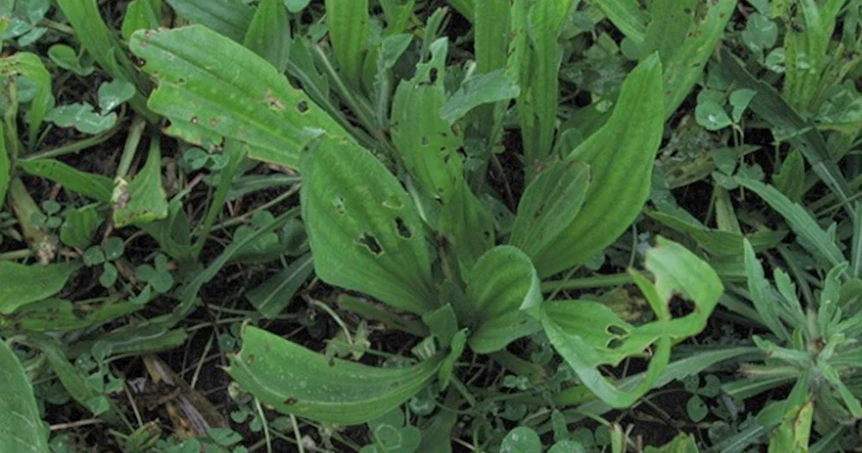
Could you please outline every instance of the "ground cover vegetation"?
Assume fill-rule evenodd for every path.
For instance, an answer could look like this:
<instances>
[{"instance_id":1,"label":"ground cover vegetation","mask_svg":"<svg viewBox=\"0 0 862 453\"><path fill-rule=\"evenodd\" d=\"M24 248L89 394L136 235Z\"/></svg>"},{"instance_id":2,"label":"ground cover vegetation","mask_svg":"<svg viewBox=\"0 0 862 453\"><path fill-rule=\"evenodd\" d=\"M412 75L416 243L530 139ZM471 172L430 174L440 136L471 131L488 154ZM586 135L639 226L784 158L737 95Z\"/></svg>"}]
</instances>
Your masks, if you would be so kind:
<instances>
[{"instance_id":1,"label":"ground cover vegetation","mask_svg":"<svg viewBox=\"0 0 862 453\"><path fill-rule=\"evenodd\" d=\"M639 452L845 452L862 446L862 201L862 0L0 0L0 421L0 452L219 452L499 453Z\"/></svg>"}]
</instances>

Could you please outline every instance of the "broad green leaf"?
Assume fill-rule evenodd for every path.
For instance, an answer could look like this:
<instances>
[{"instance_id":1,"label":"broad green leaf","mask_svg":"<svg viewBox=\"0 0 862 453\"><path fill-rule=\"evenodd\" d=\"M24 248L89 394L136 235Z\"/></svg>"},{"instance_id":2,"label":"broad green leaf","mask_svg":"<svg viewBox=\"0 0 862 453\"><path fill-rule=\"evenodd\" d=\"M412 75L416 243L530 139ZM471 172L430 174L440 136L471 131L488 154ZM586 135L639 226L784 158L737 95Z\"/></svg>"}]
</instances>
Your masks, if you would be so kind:
<instances>
[{"instance_id":1,"label":"broad green leaf","mask_svg":"<svg viewBox=\"0 0 862 453\"><path fill-rule=\"evenodd\" d=\"M547 250L547 246L553 245L577 217L583 204L590 185L590 170L587 165L574 162L554 162L551 167L541 172L527 187L520 201L511 236L510 243L522 250L537 263L544 261L546 256L556 254L559 250Z\"/></svg>"},{"instance_id":2,"label":"broad green leaf","mask_svg":"<svg viewBox=\"0 0 862 453\"><path fill-rule=\"evenodd\" d=\"M97 0L57 0L58 5L74 29L76 38L81 45L112 78L123 80L133 83L139 90L146 89L146 81L138 74L127 55L122 48L114 32L107 26L102 18ZM147 108L144 96L137 92L131 103L132 107L141 115L154 122L156 118Z\"/></svg>"},{"instance_id":3,"label":"broad green leaf","mask_svg":"<svg viewBox=\"0 0 862 453\"><path fill-rule=\"evenodd\" d=\"M93 205L71 210L66 213L63 224L60 228L60 240L65 244L82 250L91 245L94 234L104 220Z\"/></svg>"},{"instance_id":4,"label":"broad green leaf","mask_svg":"<svg viewBox=\"0 0 862 453\"><path fill-rule=\"evenodd\" d=\"M521 118L521 126L528 179L532 179L537 163L545 161L552 151L556 127L559 99L559 75L562 58L562 48L559 42L559 36L562 27L572 7L576 2L571 0L537 2L530 8L526 28L529 39L527 58L519 62L529 69L521 69L522 75L526 73L527 77L518 81L521 91L521 95L518 100L518 108Z\"/></svg>"},{"instance_id":5,"label":"broad green leaf","mask_svg":"<svg viewBox=\"0 0 862 453\"><path fill-rule=\"evenodd\" d=\"M580 213L560 237L545 248L551 252L535 263L540 276L545 277L582 263L610 246L636 219L648 197L656 153L660 144L664 127L661 64L656 54L644 60L627 76L612 114L605 125L570 153L568 159L590 165L591 185Z\"/></svg>"},{"instance_id":6,"label":"broad green leaf","mask_svg":"<svg viewBox=\"0 0 862 453\"><path fill-rule=\"evenodd\" d=\"M444 78L448 43L444 37L431 44L432 59L428 62L418 64L415 77L400 83L394 96L392 110L390 130L393 142L407 170L415 179L417 184L427 196L445 204L463 179L462 160L458 151L463 143L463 137L452 128L448 122L441 117L441 111L446 101Z\"/></svg>"},{"instance_id":7,"label":"broad green leaf","mask_svg":"<svg viewBox=\"0 0 862 453\"><path fill-rule=\"evenodd\" d=\"M26 265L4 261L0 261L0 313L7 315L16 311L19 307L51 297L61 291L71 276L80 268L80 264L75 263L50 264L45 266L35 265Z\"/></svg>"},{"instance_id":8,"label":"broad green leaf","mask_svg":"<svg viewBox=\"0 0 862 453\"><path fill-rule=\"evenodd\" d=\"M649 16L646 11L641 8L640 3L636 0L593 0L591 3L598 7L619 30L628 38L639 44L644 41L647 31L647 24L649 20Z\"/></svg>"},{"instance_id":9,"label":"broad green leaf","mask_svg":"<svg viewBox=\"0 0 862 453\"><path fill-rule=\"evenodd\" d=\"M466 181L461 181L452 197L443 207L440 213L438 231L446 237L450 251L457 257L462 269L469 269L483 254L494 246L496 237L495 236L493 216L488 208L472 191Z\"/></svg>"},{"instance_id":10,"label":"broad green leaf","mask_svg":"<svg viewBox=\"0 0 862 453\"><path fill-rule=\"evenodd\" d=\"M508 433L501 443L500 448L500 453L541 453L543 449L541 440L538 434L532 428L526 427L517 427Z\"/></svg>"},{"instance_id":11,"label":"broad green leaf","mask_svg":"<svg viewBox=\"0 0 862 453\"><path fill-rule=\"evenodd\" d=\"M256 10L243 42L245 46L271 63L282 74L287 68L291 41L290 24L288 12L281 0L263 0Z\"/></svg>"},{"instance_id":12,"label":"broad green leaf","mask_svg":"<svg viewBox=\"0 0 862 453\"><path fill-rule=\"evenodd\" d=\"M168 132L192 143L217 145L223 136L250 145L249 157L295 169L298 165L300 152L314 139L322 135L339 139L348 139L348 134L335 120L326 114L303 93L293 88L284 76L264 59L238 44L202 26L192 26L160 32L135 32L131 42L132 51L147 62L143 69L158 78L159 86L149 99L149 107L172 121Z\"/></svg>"},{"instance_id":13,"label":"broad green leaf","mask_svg":"<svg viewBox=\"0 0 862 453\"><path fill-rule=\"evenodd\" d=\"M6 342L0 339L0 451L8 452L35 453L45 453L49 451L47 438L48 434L41 420L32 387L20 362Z\"/></svg>"},{"instance_id":14,"label":"broad green leaf","mask_svg":"<svg viewBox=\"0 0 862 453\"><path fill-rule=\"evenodd\" d=\"M168 217L168 203L165 191L162 184L161 165L161 153L158 142L154 140L151 144L146 162L142 169L137 173L131 181L118 177L114 184L111 200L114 209L113 216L114 224L118 229L130 225L143 225Z\"/></svg>"},{"instance_id":15,"label":"broad green leaf","mask_svg":"<svg viewBox=\"0 0 862 453\"><path fill-rule=\"evenodd\" d=\"M506 74L503 68L492 72L478 75L466 80L441 109L440 116L451 124L453 124L465 115L478 106L516 98L521 91Z\"/></svg>"},{"instance_id":16,"label":"broad green leaf","mask_svg":"<svg viewBox=\"0 0 862 453\"><path fill-rule=\"evenodd\" d=\"M701 10L703 3L695 0L657 0L652 2L650 13L653 19L647 29L642 51L646 55L658 50L664 71L665 118L669 118L686 98L701 77L705 66L710 58L736 8L737 0L719 0L705 3L706 12Z\"/></svg>"},{"instance_id":17,"label":"broad green leaf","mask_svg":"<svg viewBox=\"0 0 862 453\"><path fill-rule=\"evenodd\" d=\"M803 112L808 111L811 103L823 79L823 73L829 61L830 53L829 49L839 14L847 0L828 0L820 2L813 0L799 0L796 16L789 20L799 21L800 29L788 25L785 37L785 81L783 87L784 96L791 105Z\"/></svg>"},{"instance_id":18,"label":"broad green leaf","mask_svg":"<svg viewBox=\"0 0 862 453\"><path fill-rule=\"evenodd\" d=\"M539 325L520 308L526 305L535 306L541 303L542 295L539 281L532 263L528 256L513 246L498 246L484 254L476 263L465 279L467 283L467 306L462 321L472 325L473 329L469 338L469 345L474 352L482 354L495 352L504 348L513 340L533 333L539 330Z\"/></svg>"},{"instance_id":19,"label":"broad green leaf","mask_svg":"<svg viewBox=\"0 0 862 453\"><path fill-rule=\"evenodd\" d=\"M369 0L325 0L326 14L326 22L336 59L340 67L343 78L355 88L360 86L363 62L365 57L369 33Z\"/></svg>"},{"instance_id":20,"label":"broad green leaf","mask_svg":"<svg viewBox=\"0 0 862 453\"><path fill-rule=\"evenodd\" d=\"M795 110L776 90L771 84L757 79L749 73L741 61L725 48L721 54L721 64L715 67L717 74L740 88L747 88L757 92L750 105L751 110L772 126L773 133L779 141L786 141L803 154L815 173L835 194L843 202L847 203L853 195L838 165L830 155L824 137L811 122L802 118Z\"/></svg>"},{"instance_id":21,"label":"broad green leaf","mask_svg":"<svg viewBox=\"0 0 862 453\"><path fill-rule=\"evenodd\" d=\"M793 149L786 157L779 170L772 174L772 179L773 185L791 201L794 203L800 203L805 192L805 167L803 155L797 149Z\"/></svg>"},{"instance_id":22,"label":"broad green leaf","mask_svg":"<svg viewBox=\"0 0 862 453\"><path fill-rule=\"evenodd\" d=\"M437 356L412 366L399 368L378 368L338 359L330 359L256 327L246 325L242 334L242 350L230 358L230 365L227 370L231 377L262 402L283 413L296 415L317 421L345 425L356 425L372 420L395 409L426 386L436 373L443 357Z\"/></svg>"},{"instance_id":23,"label":"broad green leaf","mask_svg":"<svg viewBox=\"0 0 862 453\"><path fill-rule=\"evenodd\" d=\"M742 186L754 192L782 216L795 234L804 239L802 244L816 256L820 256L828 267L834 267L844 262L845 258L841 250L836 244L834 239L828 232L823 230L812 215L801 206L792 202L775 188L752 179L736 178L737 182Z\"/></svg>"},{"instance_id":24,"label":"broad green leaf","mask_svg":"<svg viewBox=\"0 0 862 453\"><path fill-rule=\"evenodd\" d=\"M141 30L158 28L162 22L162 8L163 0L132 0L128 5L126 11L121 27L122 35L124 39L128 40L135 31Z\"/></svg>"},{"instance_id":25,"label":"broad green leaf","mask_svg":"<svg viewBox=\"0 0 862 453\"><path fill-rule=\"evenodd\" d=\"M11 164L6 144L5 131L5 125L0 124L0 206L5 205L7 189L11 180Z\"/></svg>"},{"instance_id":26,"label":"broad green leaf","mask_svg":"<svg viewBox=\"0 0 862 453\"><path fill-rule=\"evenodd\" d=\"M247 292L245 296L254 307L266 318L274 318L280 315L285 308L289 305L300 286L306 281L313 271L313 263L310 255L306 254L293 262L289 266L261 284Z\"/></svg>"},{"instance_id":27,"label":"broad green leaf","mask_svg":"<svg viewBox=\"0 0 862 453\"><path fill-rule=\"evenodd\" d=\"M205 26L212 30L237 42L241 42L246 34L254 14L253 9L241 0L166 0L169 5L180 15L195 23Z\"/></svg>"},{"instance_id":28,"label":"broad green leaf","mask_svg":"<svg viewBox=\"0 0 862 453\"><path fill-rule=\"evenodd\" d=\"M540 308L528 307L528 311L539 319L552 344L578 376L583 384L608 406L619 408L628 407L656 384L668 363L671 343L701 333L723 290L722 282L710 266L680 245L659 237L658 245L647 252L646 267L655 277L655 283L650 282L638 273L632 271L635 282L644 294L656 315L657 320L640 326L634 326L621 319L606 304L586 300L545 302ZM600 367L605 365L616 366L628 357L638 356L655 344L645 377L633 388L614 385L603 376ZM671 318L670 301L677 294L693 303L693 309L688 315Z\"/></svg>"},{"instance_id":29,"label":"broad green leaf","mask_svg":"<svg viewBox=\"0 0 862 453\"><path fill-rule=\"evenodd\" d=\"M423 224L412 200L395 177L369 152L349 143L339 144L332 141L324 141L310 153L308 161L304 161L303 173L306 179L301 192L302 211L314 257L316 274L325 282L348 289L366 293L394 307L421 315L436 305L431 275L431 259L425 237Z\"/></svg>"},{"instance_id":30,"label":"broad green leaf","mask_svg":"<svg viewBox=\"0 0 862 453\"><path fill-rule=\"evenodd\" d=\"M19 52L13 55L0 59L0 75L7 77L25 76L36 84L36 92L26 117L29 124L28 133L28 143L31 148L35 146L42 124L48 112L54 104L54 99L52 93L52 77L37 55L25 52Z\"/></svg>"}]
</instances>

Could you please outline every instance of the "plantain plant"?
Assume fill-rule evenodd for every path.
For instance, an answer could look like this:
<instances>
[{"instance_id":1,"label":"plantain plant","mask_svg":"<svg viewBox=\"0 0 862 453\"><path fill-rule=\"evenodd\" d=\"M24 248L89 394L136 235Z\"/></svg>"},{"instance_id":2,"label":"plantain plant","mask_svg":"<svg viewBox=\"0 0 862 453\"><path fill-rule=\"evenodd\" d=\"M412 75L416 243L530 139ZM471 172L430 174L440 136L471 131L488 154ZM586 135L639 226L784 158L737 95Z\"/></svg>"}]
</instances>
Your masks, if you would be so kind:
<instances>
[{"instance_id":1,"label":"plantain plant","mask_svg":"<svg viewBox=\"0 0 862 453\"><path fill-rule=\"evenodd\" d=\"M576 403L570 396L579 392L593 395L612 407L628 407L659 382L668 364L672 345L702 331L722 291L722 284L710 266L674 242L660 238L646 254L646 273L628 271L652 311L652 321L634 326L601 301L546 297L541 284L568 270L569 275L601 254L634 223L648 197L655 156L663 136L664 122L694 82L664 76L661 63L686 59L688 72L698 75L711 52L671 55L667 43L641 39L639 59L603 111L587 108L593 125L582 129L557 124L563 27L569 14L576 14L578 1L497 2L474 11L476 61L461 68L447 66L450 42L439 34L445 10L432 14L418 38L404 32L414 3L381 2L387 24L373 40L368 35L365 2L326 1L331 49L299 36L288 43L287 73L303 90L296 89L282 73L281 52L258 52L199 24L170 30L142 30L132 34L130 46L143 70L158 82L147 107L172 121L167 133L215 150L234 142L246 148L248 157L300 171L302 175L301 210L318 278L347 292L337 299L341 309L415 336L412 359L403 357L382 368L330 357L248 324L242 332L242 350L231 358L228 374L258 399L282 412L337 425L361 424L384 416L424 391L458 403L481 391L462 381L464 360L485 355L524 374L545 373L506 349L515 342L546 337L581 382L557 401L560 405ZM601 370L630 358L648 358L649 366L636 385L618 386ZM488 179L489 170L503 172L501 154L523 155L523 193ZM517 131L523 138L523 150L500 146L506 131ZM681 316L670 307L677 295L689 301L693 310ZM397 85L394 69L412 67ZM718 2L710 15L734 2ZM716 43L712 34L702 44Z\"/></svg>"}]
</instances>

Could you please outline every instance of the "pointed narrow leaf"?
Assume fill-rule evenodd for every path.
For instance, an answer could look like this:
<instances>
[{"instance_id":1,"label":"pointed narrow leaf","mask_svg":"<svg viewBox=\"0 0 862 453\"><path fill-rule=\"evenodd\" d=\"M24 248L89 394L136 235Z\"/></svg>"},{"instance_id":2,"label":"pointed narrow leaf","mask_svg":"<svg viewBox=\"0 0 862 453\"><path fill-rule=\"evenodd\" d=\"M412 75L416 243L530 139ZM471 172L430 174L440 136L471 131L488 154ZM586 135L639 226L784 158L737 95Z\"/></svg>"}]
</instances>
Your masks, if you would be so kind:
<instances>
[{"instance_id":1,"label":"pointed narrow leaf","mask_svg":"<svg viewBox=\"0 0 862 453\"><path fill-rule=\"evenodd\" d=\"M531 6L527 22L527 32L530 41L528 57L520 63L529 65L527 80L520 80L518 84L522 89L517 108L521 114L521 125L528 176L532 174L535 164L545 161L552 151L555 134L559 100L559 74L562 61L562 48L559 42L559 34L573 4L573 0L539 1Z\"/></svg>"},{"instance_id":2,"label":"pointed narrow leaf","mask_svg":"<svg viewBox=\"0 0 862 453\"><path fill-rule=\"evenodd\" d=\"M412 366L401 368L378 368L338 359L330 359L256 327L245 326L242 336L242 351L231 357L228 372L232 378L263 402L286 414L292 414L321 422L348 425L361 424L385 414L399 406L424 388L440 367L442 356L437 356Z\"/></svg>"},{"instance_id":3,"label":"pointed narrow leaf","mask_svg":"<svg viewBox=\"0 0 862 453\"><path fill-rule=\"evenodd\" d=\"M301 192L302 213L306 224L317 275L327 283L368 294L394 307L422 315L437 304L431 280L431 261L422 222L412 200L395 177L369 152L349 143L341 144L325 141L312 151L308 161L304 161L303 173L306 181Z\"/></svg>"},{"instance_id":4,"label":"pointed narrow leaf","mask_svg":"<svg viewBox=\"0 0 862 453\"><path fill-rule=\"evenodd\" d=\"M542 262L546 255L552 255L560 252L556 250L546 250L547 246L554 244L564 232L576 219L584 202L590 183L590 171L587 165L570 161L568 162L556 162L551 167L540 173L537 177L526 189L519 204L510 243L522 250L536 262Z\"/></svg>"},{"instance_id":5,"label":"pointed narrow leaf","mask_svg":"<svg viewBox=\"0 0 862 453\"><path fill-rule=\"evenodd\" d=\"M132 37L131 50L146 62L143 69L159 80L159 87L150 97L148 104L152 110L170 119L172 124L168 132L192 143L218 145L222 136L250 145L249 157L297 169L300 151L312 140L322 135L334 138L348 138L348 133L304 94L291 86L283 75L264 59L239 44L199 25L163 31L138 31Z\"/></svg>"},{"instance_id":6,"label":"pointed narrow leaf","mask_svg":"<svg viewBox=\"0 0 862 453\"><path fill-rule=\"evenodd\" d=\"M760 263L757 259L753 248L749 242L745 239L744 244L745 264L748 283L748 287L751 299L763 323L775 334L780 338L786 341L793 340L780 319L778 313L778 301L773 293L773 289L769 282L765 278L763 269Z\"/></svg>"},{"instance_id":7,"label":"pointed narrow leaf","mask_svg":"<svg viewBox=\"0 0 862 453\"><path fill-rule=\"evenodd\" d=\"M570 153L568 159L589 164L591 174L591 184L581 211L574 221L556 241L546 247L550 252L535 264L540 276L545 277L579 264L601 252L619 238L640 213L648 197L656 153L660 144L664 128L663 111L662 71L659 57L655 54L640 63L626 78L612 114L605 125Z\"/></svg>"},{"instance_id":8,"label":"pointed narrow leaf","mask_svg":"<svg viewBox=\"0 0 862 453\"><path fill-rule=\"evenodd\" d=\"M515 247L509 246L499 246L484 254L477 262L467 277L467 299L469 316L474 327L468 341L472 351L483 354L499 351L507 346L511 341L535 332L539 329L539 325L520 308L525 305L535 306L541 303L542 295L539 281L532 263L527 255Z\"/></svg>"},{"instance_id":9,"label":"pointed narrow leaf","mask_svg":"<svg viewBox=\"0 0 862 453\"><path fill-rule=\"evenodd\" d=\"M242 41L253 17L253 9L240 0L167 0L168 4L180 15L191 21L205 26L221 34L238 42Z\"/></svg>"},{"instance_id":10,"label":"pointed narrow leaf","mask_svg":"<svg viewBox=\"0 0 862 453\"><path fill-rule=\"evenodd\" d=\"M614 25L628 38L637 43L644 41L646 33L649 15L642 9L639 0L593 0L592 3L602 11Z\"/></svg>"},{"instance_id":11,"label":"pointed narrow leaf","mask_svg":"<svg viewBox=\"0 0 862 453\"><path fill-rule=\"evenodd\" d=\"M33 453L44 453L49 451L47 439L48 433L41 421L32 386L29 381L21 364L4 340L0 339L0 451L8 452Z\"/></svg>"},{"instance_id":12,"label":"pointed narrow leaf","mask_svg":"<svg viewBox=\"0 0 862 453\"><path fill-rule=\"evenodd\" d=\"M38 159L34 160L23 160L18 162L19 167L28 174L44 178L61 185L67 190L87 196L98 201L110 201L113 189L113 182L108 178L101 175L83 172L58 160L48 159Z\"/></svg>"},{"instance_id":13,"label":"pointed narrow leaf","mask_svg":"<svg viewBox=\"0 0 862 453\"><path fill-rule=\"evenodd\" d=\"M262 315L267 318L274 318L280 315L284 309L288 306L299 288L311 274L313 270L313 263L310 255L306 254L296 260L283 270L263 283L247 292L245 296Z\"/></svg>"},{"instance_id":14,"label":"pointed narrow leaf","mask_svg":"<svg viewBox=\"0 0 862 453\"><path fill-rule=\"evenodd\" d=\"M369 0L326 0L326 22L336 59L339 64L344 78L355 87L359 86L369 33Z\"/></svg>"},{"instance_id":15,"label":"pointed narrow leaf","mask_svg":"<svg viewBox=\"0 0 862 453\"><path fill-rule=\"evenodd\" d=\"M669 118L686 98L702 75L705 67L710 58L737 6L737 0L719 0L705 3L706 11L700 11L699 1L689 0L653 0L650 13L653 19L648 28L644 44L646 52L658 51L664 68L665 117Z\"/></svg>"},{"instance_id":16,"label":"pointed narrow leaf","mask_svg":"<svg viewBox=\"0 0 862 453\"><path fill-rule=\"evenodd\" d=\"M256 10L243 42L245 46L270 62L278 71L283 73L287 68L288 64L290 45L292 41L290 31L290 18L282 0L263 0Z\"/></svg>"},{"instance_id":17,"label":"pointed narrow leaf","mask_svg":"<svg viewBox=\"0 0 862 453\"><path fill-rule=\"evenodd\" d=\"M758 181L744 178L736 178L737 182L742 186L754 192L764 200L784 218L788 225L796 234L804 239L803 245L811 251L816 256L820 256L830 268L839 265L845 261L844 255L828 232L822 229L813 216L801 206L792 202L774 187L766 185Z\"/></svg>"},{"instance_id":18,"label":"pointed narrow leaf","mask_svg":"<svg viewBox=\"0 0 862 453\"><path fill-rule=\"evenodd\" d=\"M61 291L71 276L80 268L80 264L74 263L52 264L44 266L36 265L26 265L3 261L0 264L0 313L7 315L14 312L19 307L51 297Z\"/></svg>"}]
</instances>

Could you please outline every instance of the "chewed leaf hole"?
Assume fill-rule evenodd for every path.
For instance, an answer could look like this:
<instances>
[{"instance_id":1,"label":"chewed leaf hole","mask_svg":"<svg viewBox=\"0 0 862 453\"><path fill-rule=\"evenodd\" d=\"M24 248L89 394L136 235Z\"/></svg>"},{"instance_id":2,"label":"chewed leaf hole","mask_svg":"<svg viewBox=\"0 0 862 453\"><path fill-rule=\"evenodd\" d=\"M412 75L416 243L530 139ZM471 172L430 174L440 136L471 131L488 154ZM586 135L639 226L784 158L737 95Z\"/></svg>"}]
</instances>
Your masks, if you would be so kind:
<instances>
[{"instance_id":1,"label":"chewed leaf hole","mask_svg":"<svg viewBox=\"0 0 862 453\"><path fill-rule=\"evenodd\" d=\"M370 252L376 256L381 256L383 253L383 249L381 245L375 236L369 233L364 233L361 237L357 239L357 243L358 243L366 247Z\"/></svg>"},{"instance_id":2,"label":"chewed leaf hole","mask_svg":"<svg viewBox=\"0 0 862 453\"><path fill-rule=\"evenodd\" d=\"M671 299L669 304L669 308L671 313L674 317L683 317L693 313L698 309L693 302L682 297L674 295Z\"/></svg>"},{"instance_id":3,"label":"chewed leaf hole","mask_svg":"<svg viewBox=\"0 0 862 453\"><path fill-rule=\"evenodd\" d=\"M306 113L309 109L309 105L304 99L297 104L297 109L299 113Z\"/></svg>"},{"instance_id":4,"label":"chewed leaf hole","mask_svg":"<svg viewBox=\"0 0 862 453\"><path fill-rule=\"evenodd\" d=\"M332 203L336 211L339 215L344 215L346 211L346 210L343 197L339 196L338 196L332 200Z\"/></svg>"},{"instance_id":5,"label":"chewed leaf hole","mask_svg":"<svg viewBox=\"0 0 862 453\"><path fill-rule=\"evenodd\" d=\"M401 237L405 239L410 239L413 237L413 233L409 226L408 226L401 217L396 217L395 221L397 234Z\"/></svg>"},{"instance_id":6,"label":"chewed leaf hole","mask_svg":"<svg viewBox=\"0 0 862 453\"><path fill-rule=\"evenodd\" d=\"M630 333L627 330L619 326L611 324L612 325L608 325L606 329L609 334L616 336L626 336Z\"/></svg>"},{"instance_id":7,"label":"chewed leaf hole","mask_svg":"<svg viewBox=\"0 0 862 453\"><path fill-rule=\"evenodd\" d=\"M608 343L607 347L611 349L616 349L620 347L624 344L624 340L619 338L612 338Z\"/></svg>"}]
</instances>

